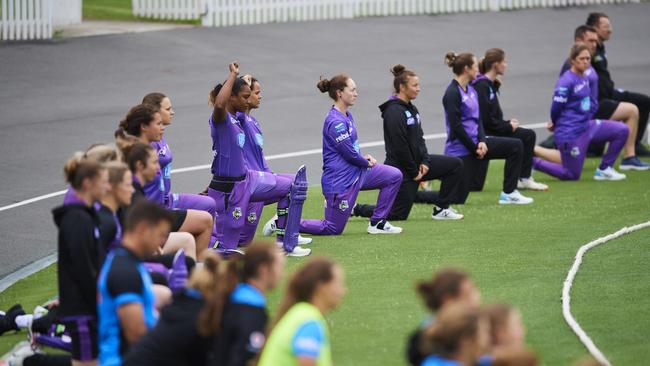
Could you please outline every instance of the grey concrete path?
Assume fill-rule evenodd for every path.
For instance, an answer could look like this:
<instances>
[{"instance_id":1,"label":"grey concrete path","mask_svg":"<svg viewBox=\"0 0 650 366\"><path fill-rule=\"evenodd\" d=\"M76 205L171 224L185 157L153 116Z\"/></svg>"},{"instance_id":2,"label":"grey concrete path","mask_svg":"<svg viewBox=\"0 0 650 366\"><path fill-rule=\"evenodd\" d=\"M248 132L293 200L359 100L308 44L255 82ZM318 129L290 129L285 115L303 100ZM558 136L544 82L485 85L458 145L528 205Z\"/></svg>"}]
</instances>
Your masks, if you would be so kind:
<instances>
[{"instance_id":1,"label":"grey concrete path","mask_svg":"<svg viewBox=\"0 0 650 366\"><path fill-rule=\"evenodd\" d=\"M118 34L137 33L168 30L187 29L191 29L195 27L194 25L167 23L147 22L108 21L92 20L86 20L81 23L67 26L56 29L58 37L65 38L70 38Z\"/></svg>"},{"instance_id":2,"label":"grey concrete path","mask_svg":"<svg viewBox=\"0 0 650 366\"><path fill-rule=\"evenodd\" d=\"M319 76L346 71L356 80L361 96L353 110L362 142L382 140L381 122L377 106L391 94L390 65L401 62L420 74L423 90L416 102L422 114L425 134L445 131L441 97L452 76L442 61L446 51L471 51L480 54L490 47L505 48L509 63L501 98L507 116L518 118L523 124L547 121L552 91L560 67L571 45L573 29L584 21L588 12L597 10L609 13L615 29L608 47L612 72L618 86L650 94L650 47L650 3L628 5L431 16L378 18L222 28L201 28L79 38L40 43L3 45L0 51L0 206L63 189L62 164L72 153L98 141L110 141L120 118L148 92L159 90L171 96L177 115L167 134L174 153L174 168L205 164L211 161L207 98L209 90L227 75L227 62L238 58L243 72L255 74L263 85L263 106L256 114L264 126L266 154L275 154L321 147L321 124L331 102L314 87ZM0 213L0 277L56 251L56 235L49 210L61 201L55 198ZM312 156L271 161L271 168L286 173L306 162L311 183L320 182L321 156ZM173 187L176 192L198 192L210 181L208 170L173 176ZM441 152L443 140L429 141L430 151ZM383 147L365 150L383 159ZM541 138L547 134L538 129Z\"/></svg>"}]
</instances>

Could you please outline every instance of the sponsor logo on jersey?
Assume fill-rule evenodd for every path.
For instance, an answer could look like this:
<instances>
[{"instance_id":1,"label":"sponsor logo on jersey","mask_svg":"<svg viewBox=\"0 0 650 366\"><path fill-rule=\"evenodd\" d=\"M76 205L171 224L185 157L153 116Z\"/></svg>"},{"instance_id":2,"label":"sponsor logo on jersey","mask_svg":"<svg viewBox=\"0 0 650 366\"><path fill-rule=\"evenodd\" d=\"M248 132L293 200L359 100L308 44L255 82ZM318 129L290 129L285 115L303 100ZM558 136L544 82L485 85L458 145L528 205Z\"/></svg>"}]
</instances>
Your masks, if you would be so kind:
<instances>
[{"instance_id":1,"label":"sponsor logo on jersey","mask_svg":"<svg viewBox=\"0 0 650 366\"><path fill-rule=\"evenodd\" d=\"M349 205L348 200L342 200L339 205L339 209L342 211L346 211L349 207Z\"/></svg>"},{"instance_id":2,"label":"sponsor logo on jersey","mask_svg":"<svg viewBox=\"0 0 650 366\"><path fill-rule=\"evenodd\" d=\"M410 111L406 110L405 113L406 117L408 118L412 117L412 115Z\"/></svg>"},{"instance_id":3,"label":"sponsor logo on jersey","mask_svg":"<svg viewBox=\"0 0 650 366\"><path fill-rule=\"evenodd\" d=\"M164 145L166 146L162 146L158 151L158 155L161 156L166 156L168 151L169 150L168 145Z\"/></svg>"},{"instance_id":4,"label":"sponsor logo on jersey","mask_svg":"<svg viewBox=\"0 0 650 366\"><path fill-rule=\"evenodd\" d=\"M233 218L237 220L238 219L242 217L242 211L241 207L235 207L232 213Z\"/></svg>"},{"instance_id":5,"label":"sponsor logo on jersey","mask_svg":"<svg viewBox=\"0 0 650 366\"><path fill-rule=\"evenodd\" d=\"M346 139L350 138L350 134L347 132L343 132L345 133L342 133L338 136L335 139L336 142L340 142Z\"/></svg>"},{"instance_id":6,"label":"sponsor logo on jersey","mask_svg":"<svg viewBox=\"0 0 650 366\"><path fill-rule=\"evenodd\" d=\"M583 89L586 85L587 87L587 83L586 81L579 84L574 87L574 93L576 93Z\"/></svg>"},{"instance_id":7,"label":"sponsor logo on jersey","mask_svg":"<svg viewBox=\"0 0 650 366\"><path fill-rule=\"evenodd\" d=\"M568 99L567 97L559 96L554 96L553 99L553 101L560 103L565 103L569 100Z\"/></svg>"},{"instance_id":8,"label":"sponsor logo on jersey","mask_svg":"<svg viewBox=\"0 0 650 366\"><path fill-rule=\"evenodd\" d=\"M566 95L568 91L568 88L564 87L558 87L556 91L557 94L562 95Z\"/></svg>"},{"instance_id":9,"label":"sponsor logo on jersey","mask_svg":"<svg viewBox=\"0 0 650 366\"><path fill-rule=\"evenodd\" d=\"M464 103L470 98L466 95L463 95L461 99L462 103Z\"/></svg>"},{"instance_id":10,"label":"sponsor logo on jersey","mask_svg":"<svg viewBox=\"0 0 650 366\"><path fill-rule=\"evenodd\" d=\"M255 136L256 141L258 145L258 146L263 147L264 143L264 139L262 135L258 133L256 133Z\"/></svg>"},{"instance_id":11,"label":"sponsor logo on jersey","mask_svg":"<svg viewBox=\"0 0 650 366\"><path fill-rule=\"evenodd\" d=\"M580 154L580 150L578 146L574 146L571 150L572 151L570 153L573 158L578 157Z\"/></svg>"},{"instance_id":12,"label":"sponsor logo on jersey","mask_svg":"<svg viewBox=\"0 0 650 366\"><path fill-rule=\"evenodd\" d=\"M360 145L358 141L358 140L354 142L353 145L354 150L358 153L360 153Z\"/></svg>"},{"instance_id":13,"label":"sponsor logo on jersey","mask_svg":"<svg viewBox=\"0 0 650 366\"><path fill-rule=\"evenodd\" d=\"M347 127L345 123L341 122L334 126L336 132L340 133L345 132L347 131Z\"/></svg>"},{"instance_id":14,"label":"sponsor logo on jersey","mask_svg":"<svg viewBox=\"0 0 650 366\"><path fill-rule=\"evenodd\" d=\"M254 223L257 219L256 213L254 212L250 212L247 217L247 221L250 223Z\"/></svg>"},{"instance_id":15,"label":"sponsor logo on jersey","mask_svg":"<svg viewBox=\"0 0 650 366\"><path fill-rule=\"evenodd\" d=\"M599 56L601 55L596 55L594 58L594 62L601 62L603 61L603 57Z\"/></svg>"},{"instance_id":16,"label":"sponsor logo on jersey","mask_svg":"<svg viewBox=\"0 0 650 366\"><path fill-rule=\"evenodd\" d=\"M253 331L255 332L252 332L249 338L249 347L248 351L252 353L255 353L262 349L264 345L265 341L265 337L263 333L258 331Z\"/></svg>"},{"instance_id":17,"label":"sponsor logo on jersey","mask_svg":"<svg viewBox=\"0 0 650 366\"><path fill-rule=\"evenodd\" d=\"M414 125L416 122L415 118L411 117L407 119L407 125Z\"/></svg>"},{"instance_id":18,"label":"sponsor logo on jersey","mask_svg":"<svg viewBox=\"0 0 650 366\"><path fill-rule=\"evenodd\" d=\"M243 133L239 133L237 134L238 144L240 148L242 148L244 147L245 141L245 134Z\"/></svg>"},{"instance_id":19,"label":"sponsor logo on jersey","mask_svg":"<svg viewBox=\"0 0 650 366\"><path fill-rule=\"evenodd\" d=\"M581 109L584 111L589 111L590 109L590 97L586 97L582 99L581 104Z\"/></svg>"}]
</instances>

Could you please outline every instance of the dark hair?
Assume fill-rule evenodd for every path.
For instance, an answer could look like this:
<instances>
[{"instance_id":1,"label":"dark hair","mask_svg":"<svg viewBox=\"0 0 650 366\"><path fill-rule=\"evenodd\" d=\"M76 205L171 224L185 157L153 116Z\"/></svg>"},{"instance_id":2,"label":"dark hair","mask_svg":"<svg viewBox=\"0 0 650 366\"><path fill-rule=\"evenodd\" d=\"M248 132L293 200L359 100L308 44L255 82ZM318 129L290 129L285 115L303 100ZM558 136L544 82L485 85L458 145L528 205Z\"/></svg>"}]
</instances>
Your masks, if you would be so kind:
<instances>
[{"instance_id":1,"label":"dark hair","mask_svg":"<svg viewBox=\"0 0 650 366\"><path fill-rule=\"evenodd\" d=\"M147 104L153 107L156 111L156 112L160 111L162 101L167 97L165 94L158 92L153 92L148 94L143 98L142 103L143 104Z\"/></svg>"},{"instance_id":2,"label":"dark hair","mask_svg":"<svg viewBox=\"0 0 650 366\"><path fill-rule=\"evenodd\" d=\"M580 25L575 29L574 34L574 40L578 41L579 40L583 39L584 35L589 32L596 33L597 33L596 29L592 26L586 25Z\"/></svg>"},{"instance_id":3,"label":"dark hair","mask_svg":"<svg viewBox=\"0 0 650 366\"><path fill-rule=\"evenodd\" d=\"M197 319L197 330L200 335L207 337L217 332L220 326L227 295L225 290L226 286L223 279L224 276L220 270L221 260L219 256L212 251L206 251L203 261L203 266L194 270L188 281L187 287L196 289L203 295L205 302L201 310Z\"/></svg>"},{"instance_id":4,"label":"dark hair","mask_svg":"<svg viewBox=\"0 0 650 366\"><path fill-rule=\"evenodd\" d=\"M327 92L329 96L332 100L337 101L338 97L337 92L344 90L347 85L348 79L349 81L349 76L343 74L339 74L328 80L322 76L321 76L317 84L317 88L323 93Z\"/></svg>"},{"instance_id":5,"label":"dark hair","mask_svg":"<svg viewBox=\"0 0 650 366\"><path fill-rule=\"evenodd\" d=\"M459 54L452 52L448 52L445 56L445 64L452 68L453 73L458 76L464 72L465 67L471 67L474 63L474 55L471 53L463 53Z\"/></svg>"},{"instance_id":6,"label":"dark hair","mask_svg":"<svg viewBox=\"0 0 650 366\"><path fill-rule=\"evenodd\" d=\"M505 53L502 49L498 48L491 48L486 51L484 57L479 61L478 65L480 73L484 74L490 70L494 64L505 61Z\"/></svg>"},{"instance_id":7,"label":"dark hair","mask_svg":"<svg viewBox=\"0 0 650 366\"><path fill-rule=\"evenodd\" d=\"M124 119L120 121L118 129L114 132L117 139L127 139L129 135L135 137L141 136L141 125L149 125L154 119L154 115L159 111L149 104L140 104L131 108Z\"/></svg>"},{"instance_id":8,"label":"dark hair","mask_svg":"<svg viewBox=\"0 0 650 366\"><path fill-rule=\"evenodd\" d=\"M246 81L241 78L235 78L231 91L233 95L237 96L244 87L249 87ZM219 83L210 91L209 96L209 100L208 98L209 105L213 106L216 102L216 98L223 86L223 84Z\"/></svg>"},{"instance_id":9,"label":"dark hair","mask_svg":"<svg viewBox=\"0 0 650 366\"><path fill-rule=\"evenodd\" d=\"M579 55L581 53L586 50L587 51L591 54L591 53L588 46L585 43L579 42L573 45L570 50L569 59L571 60L575 60Z\"/></svg>"},{"instance_id":10,"label":"dark hair","mask_svg":"<svg viewBox=\"0 0 650 366\"><path fill-rule=\"evenodd\" d=\"M390 70L394 77L393 84L394 89L395 93L399 93L401 85L405 85L408 83L409 77L416 77L415 72L406 69L406 67L400 64L398 64L393 66Z\"/></svg>"},{"instance_id":11,"label":"dark hair","mask_svg":"<svg viewBox=\"0 0 650 366\"><path fill-rule=\"evenodd\" d=\"M64 174L66 182L74 189L77 190L81 188L84 180L87 179L94 179L105 169L100 162L93 159L84 159L84 152L77 152L69 159L68 159L64 166Z\"/></svg>"},{"instance_id":12,"label":"dark hair","mask_svg":"<svg viewBox=\"0 0 650 366\"><path fill-rule=\"evenodd\" d=\"M260 83L258 79L254 77L251 77L251 83L250 85L252 89L252 86L256 83L260 84L258 83Z\"/></svg>"},{"instance_id":13,"label":"dark hair","mask_svg":"<svg viewBox=\"0 0 650 366\"><path fill-rule=\"evenodd\" d=\"M463 339L472 338L477 338L481 316L480 310L461 304L452 304L443 308L438 314L434 323L423 331L420 347L423 354L435 354L445 358L450 358L459 352Z\"/></svg>"},{"instance_id":14,"label":"dark hair","mask_svg":"<svg viewBox=\"0 0 650 366\"><path fill-rule=\"evenodd\" d=\"M330 282L333 278L333 270L336 265L334 261L328 258L321 257L312 259L296 271L290 278L285 295L277 312L276 319L276 324L294 304L301 302L308 302L312 299L318 285Z\"/></svg>"},{"instance_id":15,"label":"dark hair","mask_svg":"<svg viewBox=\"0 0 650 366\"><path fill-rule=\"evenodd\" d=\"M417 291L423 299L428 309L434 312L441 308L445 299L450 296L453 297L458 296L462 282L471 278L466 272L453 268L447 268L437 271L431 280L425 281L419 281L416 285L416 289Z\"/></svg>"},{"instance_id":16,"label":"dark hair","mask_svg":"<svg viewBox=\"0 0 650 366\"><path fill-rule=\"evenodd\" d=\"M151 155L151 153L155 151L151 145L147 144L138 141L125 147L123 151L125 157L125 161L132 173L136 173L137 163L140 162L144 166L146 166L148 160Z\"/></svg>"},{"instance_id":17,"label":"dark hair","mask_svg":"<svg viewBox=\"0 0 650 366\"><path fill-rule=\"evenodd\" d=\"M601 18L609 18L607 14L600 12L593 12L588 15L586 22L586 25L594 27L598 26L599 23Z\"/></svg>"},{"instance_id":18,"label":"dark hair","mask_svg":"<svg viewBox=\"0 0 650 366\"><path fill-rule=\"evenodd\" d=\"M167 222L170 226L174 220L169 210L166 209L154 202L147 200L139 200L129 208L125 221L124 232L132 232L139 224L144 223L154 226L162 222Z\"/></svg>"}]
</instances>

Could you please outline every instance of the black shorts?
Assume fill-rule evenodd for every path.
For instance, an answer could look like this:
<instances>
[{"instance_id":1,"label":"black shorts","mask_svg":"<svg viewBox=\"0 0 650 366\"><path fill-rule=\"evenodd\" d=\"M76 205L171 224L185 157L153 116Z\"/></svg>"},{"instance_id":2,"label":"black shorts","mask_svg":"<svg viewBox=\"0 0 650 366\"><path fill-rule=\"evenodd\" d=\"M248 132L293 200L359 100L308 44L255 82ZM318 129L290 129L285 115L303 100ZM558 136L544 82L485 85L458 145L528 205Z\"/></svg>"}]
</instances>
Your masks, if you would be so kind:
<instances>
[{"instance_id":1,"label":"black shorts","mask_svg":"<svg viewBox=\"0 0 650 366\"><path fill-rule=\"evenodd\" d=\"M187 215L187 210L183 209L173 209L169 211L172 213L173 219L171 228L171 232L178 232L185 220Z\"/></svg>"},{"instance_id":2,"label":"black shorts","mask_svg":"<svg viewBox=\"0 0 650 366\"><path fill-rule=\"evenodd\" d=\"M598 109L594 115L594 119L610 120L612 116L617 108L620 102L615 100L609 99L603 99L598 102Z\"/></svg>"},{"instance_id":3,"label":"black shorts","mask_svg":"<svg viewBox=\"0 0 650 366\"><path fill-rule=\"evenodd\" d=\"M64 327L71 337L72 347L71 355L73 360L84 361L96 360L98 356L98 331L96 318L94 316L86 315L84 316L76 316L66 317L62 319L62 323L66 326Z\"/></svg>"}]
</instances>

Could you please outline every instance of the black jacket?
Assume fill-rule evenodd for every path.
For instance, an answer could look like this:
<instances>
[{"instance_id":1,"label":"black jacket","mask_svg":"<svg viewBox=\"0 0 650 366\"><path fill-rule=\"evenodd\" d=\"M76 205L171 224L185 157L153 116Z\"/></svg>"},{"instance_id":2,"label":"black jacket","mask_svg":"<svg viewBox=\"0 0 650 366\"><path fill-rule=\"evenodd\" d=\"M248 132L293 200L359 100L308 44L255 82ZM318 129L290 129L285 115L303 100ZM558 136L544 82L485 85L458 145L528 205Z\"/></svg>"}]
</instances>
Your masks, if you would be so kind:
<instances>
[{"instance_id":1,"label":"black jacket","mask_svg":"<svg viewBox=\"0 0 650 366\"><path fill-rule=\"evenodd\" d=\"M485 134L496 136L511 136L513 131L509 120L504 120L502 110L498 99L499 91L499 87L491 80L486 77L481 77L472 84L477 93L479 104L479 109L480 119L484 128Z\"/></svg>"},{"instance_id":2,"label":"black jacket","mask_svg":"<svg viewBox=\"0 0 650 366\"><path fill-rule=\"evenodd\" d=\"M607 57L604 44L600 42L592 59L592 67L596 70L598 77L598 100L607 99L612 99L614 91L614 83L609 72Z\"/></svg>"},{"instance_id":3,"label":"black jacket","mask_svg":"<svg viewBox=\"0 0 650 366\"><path fill-rule=\"evenodd\" d=\"M246 304L234 303L229 301L226 306L222 319L222 324L219 333L215 338L213 357L209 365L214 366L244 366L254 359L261 350L265 340L264 336L268 319L268 316L265 308Z\"/></svg>"},{"instance_id":4,"label":"black jacket","mask_svg":"<svg viewBox=\"0 0 650 366\"><path fill-rule=\"evenodd\" d=\"M204 337L199 334L197 328L198 317L204 305L204 301L202 297L194 295L187 290L175 295L172 303L164 308L156 326L135 344L131 346L123 362L124 366L136 365L177 366L184 366L205 365L211 342L213 337Z\"/></svg>"},{"instance_id":5,"label":"black jacket","mask_svg":"<svg viewBox=\"0 0 650 366\"><path fill-rule=\"evenodd\" d=\"M407 103L397 98L392 98L378 107L382 113L386 158L385 163L400 169L405 177L415 178L419 173L419 166L422 164L429 166L429 157L423 134L419 112L413 103Z\"/></svg>"},{"instance_id":6,"label":"black jacket","mask_svg":"<svg viewBox=\"0 0 650 366\"><path fill-rule=\"evenodd\" d=\"M68 204L56 208L52 211L55 223L58 228L58 264L57 269L60 305L59 316L63 317L81 315L96 315L97 301L97 281L100 268L100 251L99 244L100 234L99 230L100 222L94 208L79 204Z\"/></svg>"}]
</instances>

